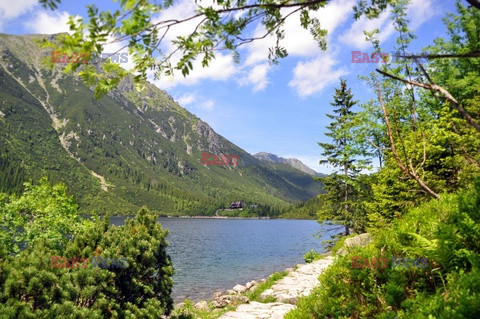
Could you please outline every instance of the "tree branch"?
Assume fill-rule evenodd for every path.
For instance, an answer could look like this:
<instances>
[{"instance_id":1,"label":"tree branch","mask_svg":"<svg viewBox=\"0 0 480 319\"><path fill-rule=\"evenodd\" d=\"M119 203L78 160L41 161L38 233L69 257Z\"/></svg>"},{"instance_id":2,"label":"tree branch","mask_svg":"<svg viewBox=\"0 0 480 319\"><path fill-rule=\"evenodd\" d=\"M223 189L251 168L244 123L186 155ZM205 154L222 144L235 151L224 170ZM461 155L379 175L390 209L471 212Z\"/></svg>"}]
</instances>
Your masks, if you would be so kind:
<instances>
[{"instance_id":1,"label":"tree branch","mask_svg":"<svg viewBox=\"0 0 480 319\"><path fill-rule=\"evenodd\" d=\"M402 82L408 84L424 88L429 90L438 92L442 94L445 98L447 100L451 103L470 125L476 129L479 134L480 132L480 126L472 117L463 106L460 105L457 100L453 97L449 91L441 87L434 83L430 84L426 84L414 81L406 80L378 69L376 69L377 72L383 75L388 77Z\"/></svg>"},{"instance_id":2,"label":"tree branch","mask_svg":"<svg viewBox=\"0 0 480 319\"><path fill-rule=\"evenodd\" d=\"M392 153L397 163L404 173L405 173L412 178L424 189L431 195L440 200L440 196L435 192L422 180L418 174L418 172L414 169L412 164L412 160L410 158L410 169L403 163L398 154L396 149L395 144L388 115L383 99L381 95L380 89L377 84L377 93L378 97L384 116L385 122L387 129L387 134L389 138L391 146Z\"/></svg>"},{"instance_id":3,"label":"tree branch","mask_svg":"<svg viewBox=\"0 0 480 319\"><path fill-rule=\"evenodd\" d=\"M473 53L461 54L423 54L415 55L417 54L401 55L396 54L396 58L413 59L435 59L456 58L479 58L480 56L480 52L471 52Z\"/></svg>"}]
</instances>

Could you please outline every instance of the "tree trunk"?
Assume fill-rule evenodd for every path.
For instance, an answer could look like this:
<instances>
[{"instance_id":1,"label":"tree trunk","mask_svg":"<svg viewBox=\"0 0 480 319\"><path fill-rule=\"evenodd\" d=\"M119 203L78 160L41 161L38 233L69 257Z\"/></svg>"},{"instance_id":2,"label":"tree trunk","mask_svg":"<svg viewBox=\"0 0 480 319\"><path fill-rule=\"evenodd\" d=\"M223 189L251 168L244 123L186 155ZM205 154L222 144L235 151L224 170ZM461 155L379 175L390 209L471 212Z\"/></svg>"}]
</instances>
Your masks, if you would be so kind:
<instances>
[{"instance_id":1,"label":"tree trunk","mask_svg":"<svg viewBox=\"0 0 480 319\"><path fill-rule=\"evenodd\" d=\"M345 217L349 216L348 215L348 208L349 210L348 203L348 185L347 181L348 175L348 167L346 163L344 166L345 184ZM349 235L349 227L347 223L345 226L345 235Z\"/></svg>"}]
</instances>

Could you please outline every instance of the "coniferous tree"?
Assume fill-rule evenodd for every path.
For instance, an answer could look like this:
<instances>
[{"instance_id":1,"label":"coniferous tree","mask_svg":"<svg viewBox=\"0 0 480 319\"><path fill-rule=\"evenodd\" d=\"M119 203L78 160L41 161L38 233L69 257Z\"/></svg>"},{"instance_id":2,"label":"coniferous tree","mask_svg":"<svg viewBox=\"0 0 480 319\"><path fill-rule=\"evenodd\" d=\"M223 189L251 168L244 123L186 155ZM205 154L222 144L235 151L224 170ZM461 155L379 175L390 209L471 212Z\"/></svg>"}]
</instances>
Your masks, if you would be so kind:
<instances>
[{"instance_id":1,"label":"coniferous tree","mask_svg":"<svg viewBox=\"0 0 480 319\"><path fill-rule=\"evenodd\" d=\"M334 102L330 103L334 108L334 115L326 114L333 121L327 126L328 132L324 134L331 139L332 143L318 143L323 150L322 154L326 159L320 160L320 164L331 164L336 170L334 173L324 178L319 179L324 183L324 190L327 192L318 196L322 199L322 205L318 215L321 220L334 220L341 221L345 226L345 233L349 235L349 229L355 224L355 206L351 204L354 199L358 194L359 187L357 181L361 170L367 166L368 161L360 158L364 155L363 149L356 139L355 127L354 123L355 117L355 113L351 108L358 102L353 100L353 96L350 89L347 86L346 80L341 80L340 88L335 89Z\"/></svg>"}]
</instances>

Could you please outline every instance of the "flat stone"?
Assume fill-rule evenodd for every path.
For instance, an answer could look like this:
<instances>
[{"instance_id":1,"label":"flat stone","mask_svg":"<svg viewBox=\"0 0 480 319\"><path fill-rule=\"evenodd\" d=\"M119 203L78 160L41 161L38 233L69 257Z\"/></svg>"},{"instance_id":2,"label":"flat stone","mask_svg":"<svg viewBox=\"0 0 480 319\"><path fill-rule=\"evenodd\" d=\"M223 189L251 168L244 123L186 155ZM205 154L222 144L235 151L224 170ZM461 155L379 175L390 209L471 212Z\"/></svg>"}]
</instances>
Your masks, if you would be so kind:
<instances>
[{"instance_id":1,"label":"flat stone","mask_svg":"<svg viewBox=\"0 0 480 319\"><path fill-rule=\"evenodd\" d=\"M249 282L244 286L248 289L249 289L257 285L257 282L255 281L251 281Z\"/></svg>"},{"instance_id":2,"label":"flat stone","mask_svg":"<svg viewBox=\"0 0 480 319\"><path fill-rule=\"evenodd\" d=\"M209 308L208 303L204 300L203 300L199 302L194 305L196 309L203 310L208 310Z\"/></svg>"},{"instance_id":3,"label":"flat stone","mask_svg":"<svg viewBox=\"0 0 480 319\"><path fill-rule=\"evenodd\" d=\"M297 269L275 283L271 288L264 291L260 296L263 300L268 297L272 297L281 302L292 304L296 304L298 298L309 294L313 288L319 284L318 277L333 261L333 257L330 256L313 262L312 263L299 265Z\"/></svg>"},{"instance_id":4,"label":"flat stone","mask_svg":"<svg viewBox=\"0 0 480 319\"><path fill-rule=\"evenodd\" d=\"M220 319L270 319L272 318L277 319L283 318L285 314L294 309L294 305L279 303L267 303L251 302L253 303L238 306L235 311L228 312L221 316Z\"/></svg>"},{"instance_id":5,"label":"flat stone","mask_svg":"<svg viewBox=\"0 0 480 319\"><path fill-rule=\"evenodd\" d=\"M243 293L246 292L247 288L245 286L239 285L237 285L233 287L233 289L235 292L241 294L239 293Z\"/></svg>"},{"instance_id":6,"label":"flat stone","mask_svg":"<svg viewBox=\"0 0 480 319\"><path fill-rule=\"evenodd\" d=\"M178 309L183 307L185 305L184 302L179 302L181 303L176 303L178 304L174 305L174 309Z\"/></svg>"},{"instance_id":7,"label":"flat stone","mask_svg":"<svg viewBox=\"0 0 480 319\"><path fill-rule=\"evenodd\" d=\"M229 297L227 296L221 296L219 297L214 299L212 302L213 307L218 308L223 308L230 304L231 301Z\"/></svg>"}]
</instances>

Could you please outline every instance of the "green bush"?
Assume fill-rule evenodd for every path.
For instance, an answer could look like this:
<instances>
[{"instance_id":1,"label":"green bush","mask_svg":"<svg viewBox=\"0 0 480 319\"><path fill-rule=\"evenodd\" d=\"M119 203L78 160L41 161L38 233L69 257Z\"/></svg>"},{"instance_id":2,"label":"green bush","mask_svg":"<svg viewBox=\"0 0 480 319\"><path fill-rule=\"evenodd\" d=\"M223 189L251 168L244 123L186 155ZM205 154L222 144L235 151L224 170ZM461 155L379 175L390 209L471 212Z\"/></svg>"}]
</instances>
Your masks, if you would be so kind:
<instances>
[{"instance_id":1,"label":"green bush","mask_svg":"<svg viewBox=\"0 0 480 319\"><path fill-rule=\"evenodd\" d=\"M38 184L26 183L24 185L25 191L21 196L0 194L0 244L7 249L8 254L15 254L19 253L21 249L31 246L33 242L41 238L48 242L52 248L58 252L65 248L65 246L69 239L84 228L88 226L89 222L81 217L72 196L68 196L66 192L66 187L62 184L51 186L46 178L42 178Z\"/></svg>"},{"instance_id":2,"label":"green bush","mask_svg":"<svg viewBox=\"0 0 480 319\"><path fill-rule=\"evenodd\" d=\"M319 253L315 251L313 249L309 251L303 256L305 262L308 263L310 263L317 260L321 259L323 256Z\"/></svg>"},{"instance_id":3,"label":"green bush","mask_svg":"<svg viewBox=\"0 0 480 319\"><path fill-rule=\"evenodd\" d=\"M127 258L128 268L52 268L50 257L59 253L51 242L41 238L14 257L7 254L6 248L0 251L0 312L4 318L53 318L57 317L88 318L118 317L127 318L157 318L170 312L173 304L171 295L173 269L169 257L166 253L166 240L167 232L156 222L157 216L142 208L134 219L129 219L124 226L117 227L109 225L108 217L89 226L68 242L61 256L68 259L98 256L105 258Z\"/></svg>"},{"instance_id":4,"label":"green bush","mask_svg":"<svg viewBox=\"0 0 480 319\"><path fill-rule=\"evenodd\" d=\"M444 194L441 200L434 200L411 210L390 226L376 231L373 242L366 247L354 249L348 256L338 256L338 261L320 276L321 286L317 288L308 296L299 300L297 309L290 312L285 318L408 318L480 318L480 180L472 189L459 195ZM395 256L415 258L428 258L429 264L428 268L391 268L391 261L386 268L352 268L352 256L384 258Z\"/></svg>"}]
</instances>

